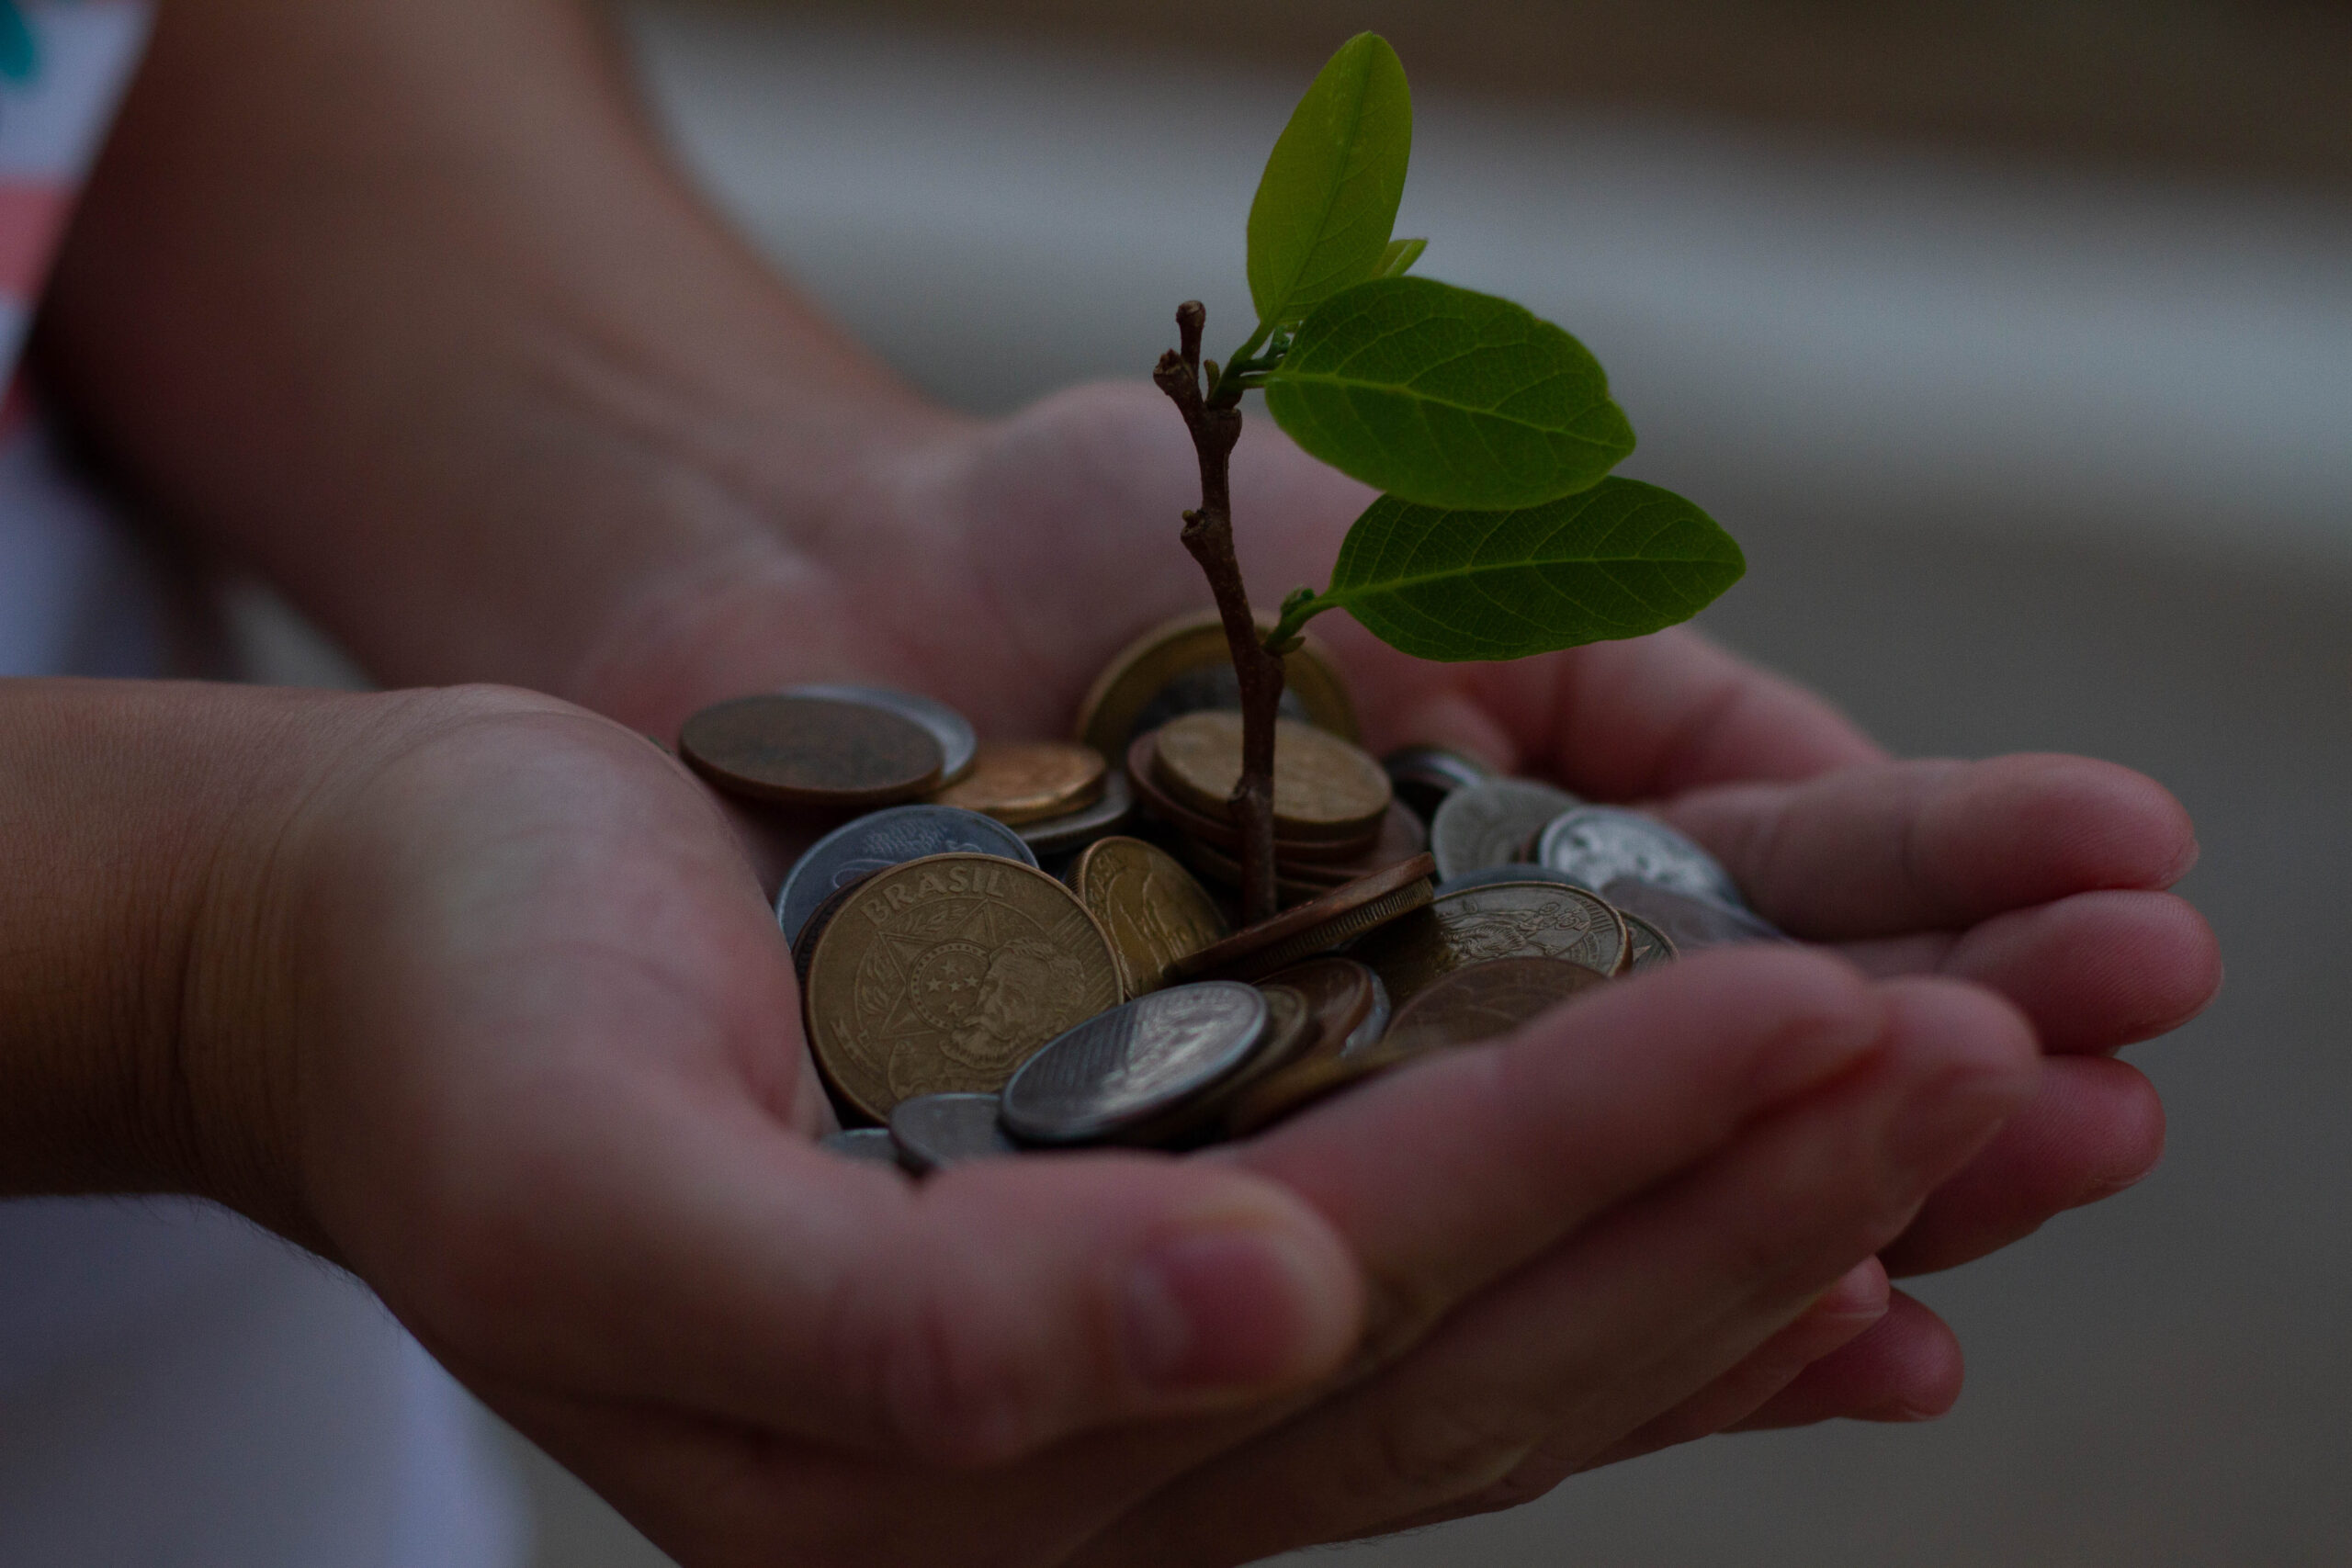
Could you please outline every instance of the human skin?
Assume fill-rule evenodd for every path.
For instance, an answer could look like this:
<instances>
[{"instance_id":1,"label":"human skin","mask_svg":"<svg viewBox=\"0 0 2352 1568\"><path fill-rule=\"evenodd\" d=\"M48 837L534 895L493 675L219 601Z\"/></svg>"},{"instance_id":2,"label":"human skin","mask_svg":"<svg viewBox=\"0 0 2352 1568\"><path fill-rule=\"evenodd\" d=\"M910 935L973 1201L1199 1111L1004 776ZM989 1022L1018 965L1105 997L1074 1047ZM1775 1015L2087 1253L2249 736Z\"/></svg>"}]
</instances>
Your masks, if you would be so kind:
<instances>
[{"instance_id":1,"label":"human skin","mask_svg":"<svg viewBox=\"0 0 2352 1568\"><path fill-rule=\"evenodd\" d=\"M1735 1425L1933 1413L1957 1392L1957 1350L1924 1307L1887 1294L1878 1258L1898 1271L1959 1263L2127 1183L2154 1163L2162 1118L2152 1089L2109 1055L2194 1013L2219 983L2210 933L2165 890L2194 858L2178 807L2145 779L2064 757L1894 763L1819 702L1683 633L1492 668L1415 664L1328 616L1374 741L1436 740L1602 797L1651 803L1724 855L1770 916L1852 966L1814 955L1736 954L1677 968L1444 1072L1567 1074L1622 1121L1466 1088L1432 1119L1438 1068L1213 1159L963 1173L907 1196L772 1144L813 1131L787 969L732 927L742 976L668 951L646 996L617 1010L675 1028L652 998L703 1018L695 1093L670 1087L743 1137L732 1162L696 1153L710 1129L638 1114L609 1062L570 1058L562 987L517 957L500 982L546 1008L516 1062L589 1087L560 1098L482 1095L519 1122L481 1141L533 1150L526 1180L439 1164L438 1099L507 1056L497 1034L406 998L334 1055L403 1092L353 1096L332 1134L273 1134L253 1190L182 1176L352 1265L484 1395L691 1562L795 1549L819 1559L949 1561L1017 1537L1012 1561L1232 1561L1534 1495L1576 1468ZM268 574L388 683L496 680L667 734L703 702L797 679L855 675L938 695L987 734L1057 733L1102 660L1137 628L1200 601L1174 534L1192 470L1182 426L1148 387L1081 388L1000 423L926 406L796 298L705 212L645 136L625 81L587 22L554 0L186 0L172 6L65 251L40 339L54 384L154 511ZM1133 1387L1086 1307L976 1290L973 1320L924 1323L918 1224L1017 1256L1102 1202L1135 1238L1190 1211L1159 1184L1249 1179L1237 1210L1288 1262L1204 1266L1223 1415L1178 1432ZM605 780L607 893L668 884L619 826L689 786L643 744L534 710L458 726L390 794L413 842L444 849ZM865 1218L857 1276L878 1333L969 1334L951 1399L926 1378L910 1410L767 1364L791 1338L786 1258L747 1280L718 1242ZM1363 494L1254 423L1237 456L1244 568L1265 596L1319 580ZM1970 1135L1882 1167L1872 1134L1893 1105L1972 1063L1989 1089ZM1708 1072L1828 1035L1874 1042L1840 1077L1758 1101ZM439 883L404 973L417 993L483 972L454 937L432 946ZM300 1079L338 1000L246 1055ZM1713 1269L1713 1325L1679 1326L1654 1293ZM1412 1183L1349 1149L1428 1150L1462 1185ZM1621 1126L1641 1147L1566 1174L1545 1155ZM1616 1337L1560 1344L1557 1325L1605 1298L1624 1309ZM1341 1386L1329 1377L1369 1313L1384 1356ZM419 723L411 710L335 708L317 723ZM1679 1073L1673 1096L1639 1100L1645 1062ZM742 827L743 843L771 876L782 844ZM347 945L402 937L362 910ZM713 841L681 827L714 888ZM503 894L534 920L552 907L526 888Z\"/></svg>"}]
</instances>

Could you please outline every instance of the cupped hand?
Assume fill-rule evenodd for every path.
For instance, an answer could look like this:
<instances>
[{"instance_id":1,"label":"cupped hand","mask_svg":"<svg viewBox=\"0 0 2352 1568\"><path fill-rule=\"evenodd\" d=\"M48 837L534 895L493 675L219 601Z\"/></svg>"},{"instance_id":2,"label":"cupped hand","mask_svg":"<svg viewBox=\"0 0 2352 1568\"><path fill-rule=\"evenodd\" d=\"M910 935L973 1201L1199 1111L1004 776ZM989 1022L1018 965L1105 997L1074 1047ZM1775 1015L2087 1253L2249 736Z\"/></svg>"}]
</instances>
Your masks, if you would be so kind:
<instances>
[{"instance_id":1,"label":"cupped hand","mask_svg":"<svg viewBox=\"0 0 2352 1568\"><path fill-rule=\"evenodd\" d=\"M2060 1211L2121 1190L2151 1168L2162 1146L2162 1111L2151 1085L2110 1053L2180 1024L2209 1002L2221 980L2217 949L2202 919L2167 890L2195 859L2188 819L2162 787L2122 768L2071 757L1896 763L1822 700L1681 630L1505 665L1435 665L1407 660L1337 613L1317 622L1351 682L1375 749L1416 740L1456 745L1507 769L1554 778L1594 799L1645 804L1692 832L1724 858L1762 912L1799 937L1832 946L1872 975L1948 976L1987 987L2024 1011L2050 1058L2037 1100L1885 1249L1896 1273L1949 1267L2018 1238ZM1076 389L998 423L936 421L842 479L820 524L748 536L650 589L584 669L573 695L663 732L703 702L796 679L854 674L922 689L961 706L988 735L1062 734L1087 683L1120 644L1155 621L1204 605L1207 595L1175 532L1197 483L1182 423L1153 389L1130 384ZM1252 419L1235 461L1236 531L1249 581L1261 604L1325 581L1340 537L1370 492L1298 453L1261 417ZM1940 1411L1957 1395L1957 1347L1933 1314L1902 1297L1865 1340L1815 1366L1754 1422Z\"/></svg>"},{"instance_id":2,"label":"cupped hand","mask_svg":"<svg viewBox=\"0 0 2352 1568\"><path fill-rule=\"evenodd\" d=\"M729 819L697 783L639 736L545 697L461 690L351 700L370 719L278 825L265 931L285 979L268 1010L222 1021L276 1043L246 1081L283 1197L256 1212L357 1271L457 1374L688 1563L1218 1564L1518 1500L1574 1469L1748 1416L1788 1378L1887 1318L1884 1279L1872 1258L2027 1100L2040 1066L2025 1018L1985 989L1933 978L1870 979L1846 962L1789 949L1714 953L1610 989L1515 1036L1405 1070L1250 1142L1196 1157L1085 1153L963 1167L920 1184L813 1146L829 1118L800 1043L791 965Z\"/></svg>"}]
</instances>

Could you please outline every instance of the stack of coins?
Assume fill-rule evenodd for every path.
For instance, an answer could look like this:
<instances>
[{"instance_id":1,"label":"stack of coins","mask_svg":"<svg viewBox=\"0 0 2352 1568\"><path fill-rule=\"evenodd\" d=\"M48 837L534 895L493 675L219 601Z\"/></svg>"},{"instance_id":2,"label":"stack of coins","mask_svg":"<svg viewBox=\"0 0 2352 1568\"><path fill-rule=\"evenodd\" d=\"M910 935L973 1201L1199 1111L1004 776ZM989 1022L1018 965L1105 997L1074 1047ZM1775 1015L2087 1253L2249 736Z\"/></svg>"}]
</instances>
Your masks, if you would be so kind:
<instances>
[{"instance_id":1,"label":"stack of coins","mask_svg":"<svg viewBox=\"0 0 2352 1568\"><path fill-rule=\"evenodd\" d=\"M1360 749L1346 685L1312 640L1287 658L1290 685L1275 746L1276 853L1284 908L1271 920L1236 930L1238 840L1225 807L1241 767L1238 703L1218 622L1207 615L1165 626L1120 652L1089 694L1071 741L979 741L963 716L931 698L872 685L818 684L721 702L687 720L678 752L705 780L742 802L838 816L785 878L775 913L799 976L806 1036L845 1129L825 1141L836 1152L921 1174L976 1159L1100 1145L1185 1148L1252 1134L1333 1093L1419 1059L1501 1035L1592 988L1709 944L1787 940L1748 908L1730 877L1702 849L1655 819L1497 773L1460 752L1416 745L1377 761Z\"/></svg>"}]
</instances>

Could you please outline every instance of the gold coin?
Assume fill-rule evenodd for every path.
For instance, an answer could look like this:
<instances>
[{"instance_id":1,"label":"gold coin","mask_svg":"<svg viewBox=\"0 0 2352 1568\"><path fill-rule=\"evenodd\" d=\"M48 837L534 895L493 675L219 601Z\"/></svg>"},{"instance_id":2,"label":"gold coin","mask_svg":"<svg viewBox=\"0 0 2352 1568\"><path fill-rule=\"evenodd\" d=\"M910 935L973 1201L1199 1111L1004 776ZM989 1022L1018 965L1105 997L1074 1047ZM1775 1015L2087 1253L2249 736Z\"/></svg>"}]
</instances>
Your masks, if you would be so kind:
<instances>
[{"instance_id":1,"label":"gold coin","mask_svg":"<svg viewBox=\"0 0 2352 1568\"><path fill-rule=\"evenodd\" d=\"M1508 1034L1539 1015L1586 990L1607 983L1608 976L1578 964L1546 958L1503 958L1469 965L1434 979L1398 1011L1382 1044L1388 1049L1419 1053L1469 1044Z\"/></svg>"},{"instance_id":2,"label":"gold coin","mask_svg":"<svg viewBox=\"0 0 2352 1568\"><path fill-rule=\"evenodd\" d=\"M980 742L970 772L955 784L933 793L930 803L979 812L1009 825L1021 825L1068 815L1102 798L1107 767L1102 754L1075 741Z\"/></svg>"},{"instance_id":3,"label":"gold coin","mask_svg":"<svg viewBox=\"0 0 2352 1568\"><path fill-rule=\"evenodd\" d=\"M1220 618L1213 612L1190 615L1152 628L1120 651L1099 676L1081 705L1075 734L1107 758L1122 757L1135 736L1185 712L1206 708L1238 708L1238 689ZM1344 683L1320 639L1307 632L1299 649L1284 657L1284 706L1310 724L1353 742L1361 738L1354 709ZM1257 618L1261 633L1272 629L1274 617L1261 612Z\"/></svg>"},{"instance_id":4,"label":"gold coin","mask_svg":"<svg viewBox=\"0 0 2352 1568\"><path fill-rule=\"evenodd\" d=\"M1107 934L1117 960L1125 996L1132 998L1170 984L1174 964L1229 935L1229 926L1213 898L1183 867L1157 847L1130 837L1109 837L1087 847L1069 874L1070 886Z\"/></svg>"},{"instance_id":5,"label":"gold coin","mask_svg":"<svg viewBox=\"0 0 2352 1568\"><path fill-rule=\"evenodd\" d=\"M1625 962L1630 939L1623 920L1612 907L1583 889L1548 883L1501 883L1452 892L1367 937L1351 953L1380 974L1399 1013L1413 996L1443 975L1496 958L1532 957L1566 960L1607 976L1615 975Z\"/></svg>"},{"instance_id":6,"label":"gold coin","mask_svg":"<svg viewBox=\"0 0 2352 1568\"><path fill-rule=\"evenodd\" d=\"M1274 821L1278 839L1354 840L1377 831L1394 796L1390 781L1375 759L1352 744L1308 726L1277 718L1274 747ZM1238 712L1205 711L1184 715L1157 730L1153 779L1179 801L1198 812L1224 818L1242 768L1243 718Z\"/></svg>"},{"instance_id":7,"label":"gold coin","mask_svg":"<svg viewBox=\"0 0 2352 1568\"><path fill-rule=\"evenodd\" d=\"M817 1063L834 1089L855 1109L880 1122L900 1100L937 1092L996 1093L1022 1063L1061 1032L1120 1002L1118 971L1109 941L1075 895L1046 874L1008 859L952 852L912 861L878 872L850 889L810 953L802 1001L808 1036Z\"/></svg>"}]
</instances>

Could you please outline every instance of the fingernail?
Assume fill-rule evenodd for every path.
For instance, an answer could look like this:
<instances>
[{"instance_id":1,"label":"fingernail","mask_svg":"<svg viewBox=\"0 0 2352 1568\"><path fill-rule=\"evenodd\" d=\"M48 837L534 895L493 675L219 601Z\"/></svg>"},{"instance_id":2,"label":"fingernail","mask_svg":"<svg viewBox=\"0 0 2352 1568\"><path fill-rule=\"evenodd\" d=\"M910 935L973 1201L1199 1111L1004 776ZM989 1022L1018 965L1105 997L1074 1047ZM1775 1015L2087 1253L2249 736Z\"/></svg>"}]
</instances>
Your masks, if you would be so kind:
<instances>
[{"instance_id":1,"label":"fingernail","mask_svg":"<svg viewBox=\"0 0 2352 1568\"><path fill-rule=\"evenodd\" d=\"M1335 1354L1326 1342L1333 1338L1329 1260L1277 1229L1260 1224L1193 1231L1159 1243L1136 1261L1126 1281L1123 1308L1125 1349L1136 1375L1148 1387L1173 1393L1253 1390L1312 1376Z\"/></svg>"}]
</instances>

